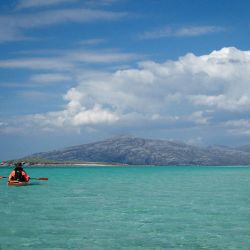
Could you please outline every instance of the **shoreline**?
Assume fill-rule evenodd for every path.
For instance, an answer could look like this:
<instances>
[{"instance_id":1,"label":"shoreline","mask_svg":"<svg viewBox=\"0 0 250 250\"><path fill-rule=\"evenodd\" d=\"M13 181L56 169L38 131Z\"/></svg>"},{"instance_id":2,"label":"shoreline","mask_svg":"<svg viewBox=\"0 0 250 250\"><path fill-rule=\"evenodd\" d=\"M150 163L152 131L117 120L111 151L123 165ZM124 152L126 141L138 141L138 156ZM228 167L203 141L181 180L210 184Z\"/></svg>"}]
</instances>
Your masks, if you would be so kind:
<instances>
[{"instance_id":1,"label":"shoreline","mask_svg":"<svg viewBox=\"0 0 250 250\"><path fill-rule=\"evenodd\" d=\"M150 167L167 167L165 168L172 167L176 168L183 167L188 167L205 168L216 167L235 168L249 168L250 166L250 165L139 165L119 164L91 163L60 163L62 164L56 163L39 163L37 164L27 165L25 166L24 164L24 168L58 168L64 167L73 168L73 167L80 168L85 168L89 167L93 168L104 167L143 167L145 168ZM15 166L11 165L0 165L0 169L3 168L12 168Z\"/></svg>"},{"instance_id":2,"label":"shoreline","mask_svg":"<svg viewBox=\"0 0 250 250\"><path fill-rule=\"evenodd\" d=\"M24 168L41 167L41 168L43 167L47 168L45 167L120 167L129 166L131 165L123 164L117 164L93 163L39 163L35 164L29 164L25 165L24 163ZM14 167L14 165L12 164L8 165L0 165L0 168L5 168L5 167L9 168L10 167Z\"/></svg>"}]
</instances>

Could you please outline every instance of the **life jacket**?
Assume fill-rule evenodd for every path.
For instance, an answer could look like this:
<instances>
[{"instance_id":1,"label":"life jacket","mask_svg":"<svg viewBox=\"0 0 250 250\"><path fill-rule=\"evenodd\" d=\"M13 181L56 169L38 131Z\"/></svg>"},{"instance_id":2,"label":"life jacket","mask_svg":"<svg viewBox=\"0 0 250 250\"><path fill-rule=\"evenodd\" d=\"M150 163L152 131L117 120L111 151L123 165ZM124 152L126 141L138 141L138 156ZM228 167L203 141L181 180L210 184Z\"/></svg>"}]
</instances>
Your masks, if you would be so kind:
<instances>
[{"instance_id":1,"label":"life jacket","mask_svg":"<svg viewBox=\"0 0 250 250\"><path fill-rule=\"evenodd\" d=\"M24 176L23 175L23 171L21 169L17 169L16 171L15 169L15 174L14 179L20 181L25 181L26 180Z\"/></svg>"}]
</instances>

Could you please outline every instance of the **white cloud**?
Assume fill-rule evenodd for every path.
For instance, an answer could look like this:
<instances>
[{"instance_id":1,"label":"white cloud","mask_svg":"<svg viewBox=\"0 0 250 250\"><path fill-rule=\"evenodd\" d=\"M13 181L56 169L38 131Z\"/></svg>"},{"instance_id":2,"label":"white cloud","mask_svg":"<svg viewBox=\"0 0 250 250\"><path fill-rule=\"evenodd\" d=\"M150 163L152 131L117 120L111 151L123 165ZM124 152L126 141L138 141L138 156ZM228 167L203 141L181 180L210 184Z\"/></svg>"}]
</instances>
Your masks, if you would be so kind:
<instances>
[{"instance_id":1,"label":"white cloud","mask_svg":"<svg viewBox=\"0 0 250 250\"><path fill-rule=\"evenodd\" d=\"M25 31L31 29L60 24L72 22L75 23L82 23L100 21L108 21L120 19L128 15L124 12L115 12L103 10L94 9L78 8L72 8L70 9L63 9L49 10L40 12L33 14L26 14L6 15L0 17L0 30L2 30L0 33L0 42L15 41L26 39L31 39L25 36Z\"/></svg>"},{"instance_id":2,"label":"white cloud","mask_svg":"<svg viewBox=\"0 0 250 250\"><path fill-rule=\"evenodd\" d=\"M241 119L237 120L230 120L226 122L223 124L225 128L226 128L228 132L234 135L241 135L250 136L250 120L248 119Z\"/></svg>"},{"instance_id":3,"label":"white cloud","mask_svg":"<svg viewBox=\"0 0 250 250\"><path fill-rule=\"evenodd\" d=\"M8 134L6 135L10 134L8 135L15 134L19 134L23 132L24 130L24 125L23 127L19 126L16 125L18 124L11 124L13 125L8 124L0 126L0 134Z\"/></svg>"},{"instance_id":4,"label":"white cloud","mask_svg":"<svg viewBox=\"0 0 250 250\"><path fill-rule=\"evenodd\" d=\"M17 95L26 99L40 100L43 101L49 98L52 98L53 96L53 94L46 92L32 90L28 91L27 90L25 91L19 91L18 90Z\"/></svg>"},{"instance_id":5,"label":"white cloud","mask_svg":"<svg viewBox=\"0 0 250 250\"><path fill-rule=\"evenodd\" d=\"M73 117L73 124L77 126L82 125L88 125L102 123L111 123L119 120L118 116L117 116L113 113L107 110L102 109L100 106L96 105L91 109L89 110L84 109L84 108Z\"/></svg>"},{"instance_id":6,"label":"white cloud","mask_svg":"<svg viewBox=\"0 0 250 250\"><path fill-rule=\"evenodd\" d=\"M0 63L0 68L17 68L24 69L39 70L43 69L50 70L59 70L59 71L71 69L73 66L71 62L68 62L64 60L60 60L60 58L20 58L22 59L17 59L1 60Z\"/></svg>"},{"instance_id":7,"label":"white cloud","mask_svg":"<svg viewBox=\"0 0 250 250\"><path fill-rule=\"evenodd\" d=\"M127 15L126 13L118 12L114 12L102 10L92 9L85 9L79 8L77 9L61 9L41 12L36 14L24 15L20 16L13 21L17 27L22 28L32 28L41 27L49 25L54 25L67 22L90 22L104 20L114 20L119 19Z\"/></svg>"},{"instance_id":8,"label":"white cloud","mask_svg":"<svg viewBox=\"0 0 250 250\"><path fill-rule=\"evenodd\" d=\"M100 50L94 51L82 50L79 50L75 51L70 51L66 56L68 60L77 62L96 63L105 63L122 62L132 60L138 57L134 54L130 53L124 53L116 51L108 51Z\"/></svg>"},{"instance_id":9,"label":"white cloud","mask_svg":"<svg viewBox=\"0 0 250 250\"><path fill-rule=\"evenodd\" d=\"M107 5L111 5L116 3L120 1L121 0L86 0L86 4L90 5L91 6L96 6L105 5L103 6Z\"/></svg>"},{"instance_id":10,"label":"white cloud","mask_svg":"<svg viewBox=\"0 0 250 250\"><path fill-rule=\"evenodd\" d=\"M185 116L189 112L196 114L196 119L200 118L200 123L205 123L207 118L200 115L203 113L194 113L199 108L212 108L215 110L225 110L234 111L249 110L250 86L249 87L250 71L250 52L246 51L241 51L234 48L225 48L219 51L215 51L208 55L196 56L192 54L188 54L176 61L168 61L162 64L151 62L143 62L139 64L139 68L133 69L119 70L113 73L102 75L91 76L82 80L76 88L78 92L82 94L81 105L86 106L92 106L96 103L110 107L114 112L118 112L121 117L133 112L141 114L145 117L152 117L153 114L158 114L162 117L177 113L181 113ZM176 104L181 111L175 110Z\"/></svg>"},{"instance_id":11,"label":"white cloud","mask_svg":"<svg viewBox=\"0 0 250 250\"><path fill-rule=\"evenodd\" d=\"M197 124L199 124L203 125L208 124L209 118L203 111L197 111L191 114L191 115L187 117L187 121L188 120Z\"/></svg>"},{"instance_id":12,"label":"white cloud","mask_svg":"<svg viewBox=\"0 0 250 250\"><path fill-rule=\"evenodd\" d=\"M35 8L42 7L57 5L65 3L73 3L77 1L78 0L20 0L18 4L17 5L17 9Z\"/></svg>"},{"instance_id":13,"label":"white cloud","mask_svg":"<svg viewBox=\"0 0 250 250\"><path fill-rule=\"evenodd\" d=\"M19 0L19 1L17 5L17 9L19 10L21 9L34 8L49 7L58 5L63 4L70 4L80 2L79 0ZM84 4L91 6L109 5L110 5L118 1L119 0L84 0Z\"/></svg>"},{"instance_id":14,"label":"white cloud","mask_svg":"<svg viewBox=\"0 0 250 250\"><path fill-rule=\"evenodd\" d=\"M64 110L56 112L49 112L46 114L39 114L27 116L25 119L31 124L43 129L50 130L54 128L60 128L69 129L72 127L76 127L88 125L105 124L110 124L119 120L119 117L113 112L109 110L104 108L97 104L90 108L84 107L81 103L81 99L85 96L73 88L63 97L68 101L68 103Z\"/></svg>"},{"instance_id":15,"label":"white cloud","mask_svg":"<svg viewBox=\"0 0 250 250\"><path fill-rule=\"evenodd\" d=\"M213 106L220 109L228 110L233 111L242 110L246 109L249 110L250 104L250 98L248 95L244 95L244 94L231 100L231 99L226 96L221 94L221 95L214 96L200 95L194 96L190 96L189 98L191 101L192 102L197 105L201 105L213 107Z\"/></svg>"},{"instance_id":16,"label":"white cloud","mask_svg":"<svg viewBox=\"0 0 250 250\"><path fill-rule=\"evenodd\" d=\"M32 57L20 58L14 59L0 60L0 68L14 68L36 70L61 71L67 71L71 70L76 69L79 63L97 64L100 63L105 64L126 62L140 57L136 55L131 53L126 53L115 51L107 51L101 50L97 51L75 50L70 51L58 52L58 55L53 57ZM54 75L54 79L59 77L58 73L57 75ZM52 73L46 76L52 78ZM43 77L45 81L45 76L43 76Z\"/></svg>"},{"instance_id":17,"label":"white cloud","mask_svg":"<svg viewBox=\"0 0 250 250\"><path fill-rule=\"evenodd\" d=\"M142 35L138 36L143 39L155 39L169 37L190 37L206 35L214 33L222 32L226 30L225 28L217 26L188 26L186 27L181 27L177 28L169 27L164 27L160 29L151 31L144 32Z\"/></svg>"},{"instance_id":18,"label":"white cloud","mask_svg":"<svg viewBox=\"0 0 250 250\"><path fill-rule=\"evenodd\" d=\"M71 88L68 92L64 97L68 102L67 107L63 112L64 113L59 112L60 116L62 114L66 115L66 119L69 120L69 123L76 126L90 124L107 123L111 123L119 120L118 116L107 109L102 108L101 105L95 104L91 108L87 108L81 104L81 100L86 97L84 93L78 92L75 88Z\"/></svg>"},{"instance_id":19,"label":"white cloud","mask_svg":"<svg viewBox=\"0 0 250 250\"><path fill-rule=\"evenodd\" d=\"M179 29L177 29L174 33L175 36L182 36L180 37L187 36L198 36L205 35L209 34L214 33L225 31L225 28L220 27L216 26L191 26L189 27L183 27Z\"/></svg>"},{"instance_id":20,"label":"white cloud","mask_svg":"<svg viewBox=\"0 0 250 250\"><path fill-rule=\"evenodd\" d=\"M190 53L174 61L167 61L161 64L152 61L140 62L137 68L124 69L113 72L86 73L77 71L78 82L75 87L69 90L64 97L66 104L65 109L58 112L50 112L46 114L39 114L29 119L34 122L38 121L36 126L72 127L83 127L101 124L116 124L115 128L125 125L141 127L181 128L193 126L216 126L216 115L223 112L239 113L243 112L250 113L250 51L242 51L235 48L224 48L206 55L198 56Z\"/></svg>"},{"instance_id":21,"label":"white cloud","mask_svg":"<svg viewBox=\"0 0 250 250\"><path fill-rule=\"evenodd\" d=\"M8 24L5 24L5 21L1 20L1 17L0 19L0 43L2 43L12 41L18 41L27 39L21 32L14 28L10 27L9 26L7 19L6 22Z\"/></svg>"},{"instance_id":22,"label":"white cloud","mask_svg":"<svg viewBox=\"0 0 250 250\"><path fill-rule=\"evenodd\" d=\"M107 40L99 38L94 38L92 39L86 39L79 42L77 43L84 46L98 45L105 42Z\"/></svg>"},{"instance_id":23,"label":"white cloud","mask_svg":"<svg viewBox=\"0 0 250 250\"><path fill-rule=\"evenodd\" d=\"M41 83L45 83L62 82L71 80L71 77L67 75L63 74L54 73L50 74L48 73L46 74L40 74L32 75L30 79L33 82Z\"/></svg>"}]
</instances>

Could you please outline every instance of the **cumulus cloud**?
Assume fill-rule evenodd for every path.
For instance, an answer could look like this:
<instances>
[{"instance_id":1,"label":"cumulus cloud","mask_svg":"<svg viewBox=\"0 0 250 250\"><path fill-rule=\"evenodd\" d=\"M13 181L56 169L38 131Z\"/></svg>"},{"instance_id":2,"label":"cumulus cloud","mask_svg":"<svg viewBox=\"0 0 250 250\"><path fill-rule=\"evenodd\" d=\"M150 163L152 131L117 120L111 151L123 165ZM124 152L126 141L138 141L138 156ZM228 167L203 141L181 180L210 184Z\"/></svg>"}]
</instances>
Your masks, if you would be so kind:
<instances>
[{"instance_id":1,"label":"cumulus cloud","mask_svg":"<svg viewBox=\"0 0 250 250\"><path fill-rule=\"evenodd\" d=\"M182 128L194 126L216 126L218 114L222 112L231 114L244 112L250 115L250 51L242 51L232 47L214 51L209 54L198 56L190 53L174 61L167 61L163 63L159 63L152 61L141 61L136 68L117 70L113 72L103 72L95 73L77 72L78 83L75 87L68 90L64 97L66 104L65 108L60 111L31 116L30 120L45 127L77 128L102 124L115 124L116 128L124 125L136 126L162 128Z\"/></svg>"},{"instance_id":2,"label":"cumulus cloud","mask_svg":"<svg viewBox=\"0 0 250 250\"><path fill-rule=\"evenodd\" d=\"M151 61L140 63L138 69L133 69L119 70L113 73L108 74L104 77L94 76L79 83L77 90L87 96L83 101L87 106L90 101L108 104L123 113L131 110L141 112L158 112L163 113L172 108L171 104L184 102L188 105L197 107L201 105L218 109L231 110L235 110L248 109L249 104L250 88L249 83L250 75L249 71L250 67L250 52L246 51L240 51L235 48L226 48L219 51L215 51L208 55L196 56L193 54L188 54L176 61L168 61L162 64Z\"/></svg>"},{"instance_id":3,"label":"cumulus cloud","mask_svg":"<svg viewBox=\"0 0 250 250\"><path fill-rule=\"evenodd\" d=\"M119 117L113 112L108 109L103 108L101 105L95 104L93 107L89 108L86 107L81 104L81 99L83 98L83 94L79 92L73 88L64 96L65 100L69 102L68 103L64 110L56 112L50 112L46 114L40 114L32 115L27 117L31 123L39 124L38 127L49 128L60 127L65 129L76 126L92 125L106 123L112 123L118 121Z\"/></svg>"}]
</instances>

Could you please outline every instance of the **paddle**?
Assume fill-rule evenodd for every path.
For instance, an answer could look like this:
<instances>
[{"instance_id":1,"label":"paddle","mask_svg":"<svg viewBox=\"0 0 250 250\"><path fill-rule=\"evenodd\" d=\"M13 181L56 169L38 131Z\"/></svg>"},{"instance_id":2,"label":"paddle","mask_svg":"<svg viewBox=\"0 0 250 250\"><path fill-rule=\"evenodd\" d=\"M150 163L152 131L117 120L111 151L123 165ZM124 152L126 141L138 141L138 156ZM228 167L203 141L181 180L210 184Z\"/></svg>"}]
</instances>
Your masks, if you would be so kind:
<instances>
[{"instance_id":1,"label":"paddle","mask_svg":"<svg viewBox=\"0 0 250 250\"><path fill-rule=\"evenodd\" d=\"M48 180L48 178L42 177L40 178L29 178L32 180ZM0 179L4 178L8 178L9 177L1 176L0 175Z\"/></svg>"},{"instance_id":2,"label":"paddle","mask_svg":"<svg viewBox=\"0 0 250 250\"><path fill-rule=\"evenodd\" d=\"M8 178L9 177L0 176L0 179L4 178Z\"/></svg>"},{"instance_id":3,"label":"paddle","mask_svg":"<svg viewBox=\"0 0 250 250\"><path fill-rule=\"evenodd\" d=\"M48 180L48 178L42 177L40 178L29 178L32 180Z\"/></svg>"}]
</instances>

